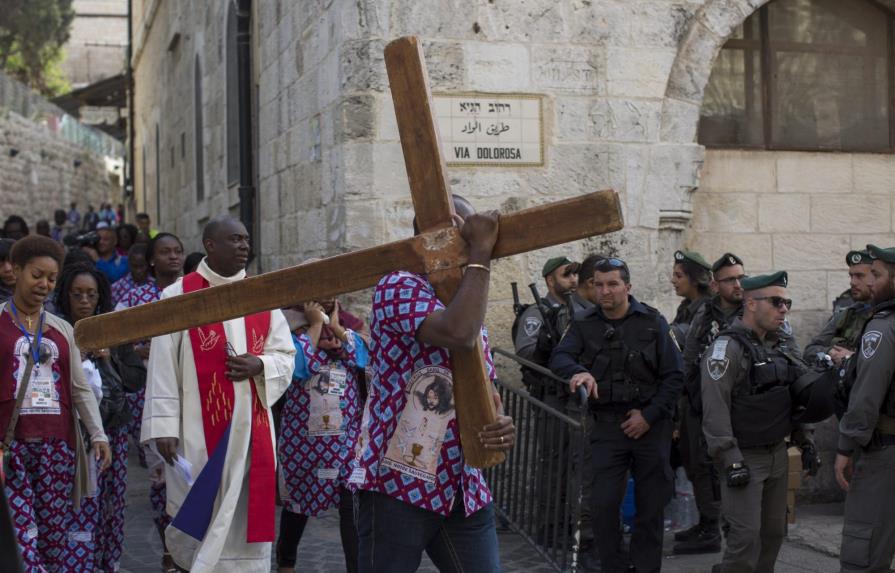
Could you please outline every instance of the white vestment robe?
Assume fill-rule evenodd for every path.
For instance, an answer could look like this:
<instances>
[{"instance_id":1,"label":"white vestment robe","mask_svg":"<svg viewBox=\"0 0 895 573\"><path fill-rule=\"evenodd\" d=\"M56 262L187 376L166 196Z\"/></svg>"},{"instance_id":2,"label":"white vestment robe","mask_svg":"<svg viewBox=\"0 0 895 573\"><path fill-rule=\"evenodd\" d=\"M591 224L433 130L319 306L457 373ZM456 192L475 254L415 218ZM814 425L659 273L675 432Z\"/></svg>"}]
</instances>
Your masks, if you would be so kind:
<instances>
[{"instance_id":1,"label":"white vestment robe","mask_svg":"<svg viewBox=\"0 0 895 573\"><path fill-rule=\"evenodd\" d=\"M177 564L193 573L214 572L270 572L271 543L247 543L246 539L252 403L250 380L234 382L234 408L224 470L210 525L204 539L200 543L170 526L165 533L168 549ZM197 376L189 333L183 331L154 338L151 344L141 438L143 443L159 438L174 437L179 439L178 453L192 464L192 478L196 479L210 457L206 449ZM287 389L293 374L295 349L287 323L281 311L275 309L271 314L270 328L260 360L264 364L263 374L255 378L257 393L268 414L273 449L276 456L274 424L270 408ZM167 513L173 517L177 514L189 490L188 482L173 468L165 464L167 489ZM244 318L223 322L226 338L237 354L247 353ZM213 272L203 260L197 270L213 287L244 279L245 271L230 277L223 277ZM163 290L162 299L183 294L182 280Z\"/></svg>"}]
</instances>

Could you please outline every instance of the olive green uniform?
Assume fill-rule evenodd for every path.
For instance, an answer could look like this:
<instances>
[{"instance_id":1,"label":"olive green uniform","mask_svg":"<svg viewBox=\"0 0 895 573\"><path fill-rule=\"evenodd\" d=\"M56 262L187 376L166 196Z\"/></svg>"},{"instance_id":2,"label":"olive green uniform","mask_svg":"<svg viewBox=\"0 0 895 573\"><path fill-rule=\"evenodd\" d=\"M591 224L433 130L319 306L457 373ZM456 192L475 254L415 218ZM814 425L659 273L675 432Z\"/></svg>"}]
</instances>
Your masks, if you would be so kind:
<instances>
[{"instance_id":1,"label":"olive green uniform","mask_svg":"<svg viewBox=\"0 0 895 573\"><path fill-rule=\"evenodd\" d=\"M701 362L701 392L703 408L703 429L709 452L721 476L722 512L730 527L721 567L723 573L772 572L785 534L788 460L784 438L792 431L788 385L805 370L803 364L793 356L787 345L789 340L770 333L762 342L738 317L728 330L721 334L706 351ZM763 384L760 390L755 385L759 363L754 363L753 353L743 346L745 340L756 346L776 373L771 375L772 385ZM729 487L725 478L726 468L737 462L743 462L749 467L751 478L747 485L740 487ZM743 418L762 421L747 430L742 423Z\"/></svg>"},{"instance_id":2,"label":"olive green uniform","mask_svg":"<svg viewBox=\"0 0 895 573\"><path fill-rule=\"evenodd\" d=\"M895 339L895 300L874 307L875 314L867 324L861 339L860 350L857 354L856 379L850 395L849 406L840 423L839 454L850 455L860 447L864 449L855 465L846 500L844 525L840 559L843 572L888 572L895 552L895 443Z\"/></svg>"},{"instance_id":3,"label":"olive green uniform","mask_svg":"<svg viewBox=\"0 0 895 573\"><path fill-rule=\"evenodd\" d=\"M836 346L840 346L855 351L865 324L870 318L872 313L870 304L863 302L857 302L834 313L831 318L822 329L805 348L804 357L810 363L819 363L818 354L828 354L830 349Z\"/></svg>"}]
</instances>

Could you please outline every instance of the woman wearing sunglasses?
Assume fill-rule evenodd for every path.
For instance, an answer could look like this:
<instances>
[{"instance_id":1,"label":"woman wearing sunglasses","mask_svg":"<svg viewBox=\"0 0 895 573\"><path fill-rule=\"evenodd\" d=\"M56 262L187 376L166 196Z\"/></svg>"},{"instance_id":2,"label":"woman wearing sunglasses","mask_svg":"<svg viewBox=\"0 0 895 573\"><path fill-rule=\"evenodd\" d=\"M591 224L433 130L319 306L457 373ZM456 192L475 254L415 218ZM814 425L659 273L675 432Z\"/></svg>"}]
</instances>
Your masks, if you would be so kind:
<instances>
[{"instance_id":1,"label":"woman wearing sunglasses","mask_svg":"<svg viewBox=\"0 0 895 573\"><path fill-rule=\"evenodd\" d=\"M97 400L84 374L80 352L74 341L72 326L67 322L45 311L43 305L55 286L64 255L61 245L47 237L29 236L18 241L9 253L17 283L12 298L0 306L0 430L3 442L0 446L5 492L10 501L19 547L27 571L63 571L88 570L83 546L68 537L76 514L89 490L88 452L79 427L79 421L84 425L95 458L104 470L112 457L103 428Z\"/></svg>"}]
</instances>

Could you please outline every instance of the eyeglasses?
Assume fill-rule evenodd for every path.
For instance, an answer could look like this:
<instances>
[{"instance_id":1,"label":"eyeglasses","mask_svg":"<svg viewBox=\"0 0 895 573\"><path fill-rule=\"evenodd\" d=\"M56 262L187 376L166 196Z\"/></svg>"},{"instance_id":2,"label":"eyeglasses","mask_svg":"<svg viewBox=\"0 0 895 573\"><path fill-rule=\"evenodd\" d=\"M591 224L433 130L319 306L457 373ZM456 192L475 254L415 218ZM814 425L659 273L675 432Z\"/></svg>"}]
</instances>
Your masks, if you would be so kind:
<instances>
[{"instance_id":1,"label":"eyeglasses","mask_svg":"<svg viewBox=\"0 0 895 573\"><path fill-rule=\"evenodd\" d=\"M787 309L791 309L793 302L791 299L786 298L779 296L770 296L768 297L754 297L754 300L767 300L775 307L779 308L784 305Z\"/></svg>"},{"instance_id":2,"label":"eyeglasses","mask_svg":"<svg viewBox=\"0 0 895 573\"><path fill-rule=\"evenodd\" d=\"M746 275L742 275L738 276L734 276L721 279L716 279L716 282L724 284L732 284L735 282L739 283L746 278Z\"/></svg>"},{"instance_id":3,"label":"eyeglasses","mask_svg":"<svg viewBox=\"0 0 895 573\"><path fill-rule=\"evenodd\" d=\"M235 350L229 341L227 341L225 346L225 350L228 357L236 357L237 355L236 351Z\"/></svg>"},{"instance_id":4,"label":"eyeglasses","mask_svg":"<svg viewBox=\"0 0 895 573\"><path fill-rule=\"evenodd\" d=\"M96 302L99 297L99 293L86 293L70 292L69 294L70 298L77 300L85 300L89 302Z\"/></svg>"}]
</instances>

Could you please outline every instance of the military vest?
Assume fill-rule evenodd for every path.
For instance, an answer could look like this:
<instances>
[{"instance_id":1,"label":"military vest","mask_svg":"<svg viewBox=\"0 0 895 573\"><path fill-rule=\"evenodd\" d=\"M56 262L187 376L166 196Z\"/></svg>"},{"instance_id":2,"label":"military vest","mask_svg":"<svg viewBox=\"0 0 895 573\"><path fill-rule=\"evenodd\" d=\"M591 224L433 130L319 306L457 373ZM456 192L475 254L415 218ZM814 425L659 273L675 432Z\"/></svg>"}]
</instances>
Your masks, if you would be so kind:
<instances>
[{"instance_id":1,"label":"military vest","mask_svg":"<svg viewBox=\"0 0 895 573\"><path fill-rule=\"evenodd\" d=\"M586 345L580 362L589 368L597 383L598 395L596 406L607 406L615 404L647 404L657 392L659 367L658 338L661 324L659 312L647 306L648 313L631 313L619 324L614 326L595 316L574 320Z\"/></svg>"},{"instance_id":2,"label":"military vest","mask_svg":"<svg viewBox=\"0 0 895 573\"><path fill-rule=\"evenodd\" d=\"M869 321L872 315L871 306L865 306L861 307L854 305L847 308L840 313L836 323L836 334L831 341L833 346L841 346L853 351L858 349L865 324Z\"/></svg>"},{"instance_id":3,"label":"military vest","mask_svg":"<svg viewBox=\"0 0 895 573\"><path fill-rule=\"evenodd\" d=\"M743 349L749 364L745 383L737 383L731 391L731 421L734 434L741 448L746 448L776 444L792 432L792 403L789 386L804 372L804 367L795 359L776 348L770 351L754 341L740 330L724 330L719 336L726 336L737 341Z\"/></svg>"}]
</instances>

